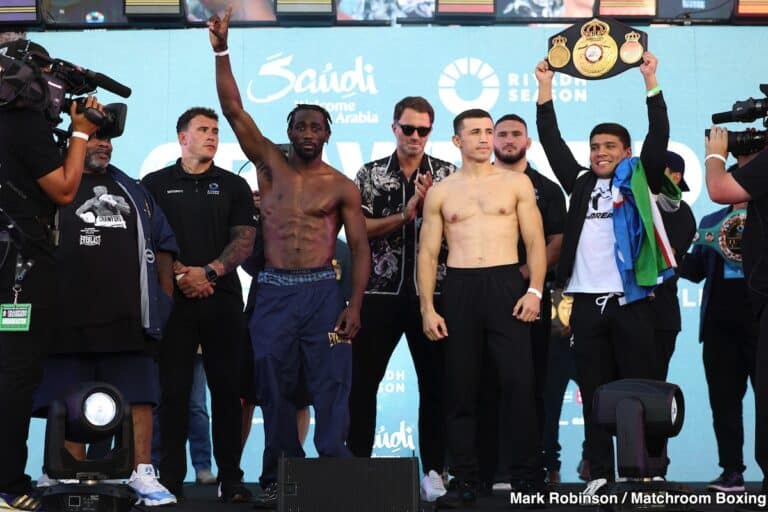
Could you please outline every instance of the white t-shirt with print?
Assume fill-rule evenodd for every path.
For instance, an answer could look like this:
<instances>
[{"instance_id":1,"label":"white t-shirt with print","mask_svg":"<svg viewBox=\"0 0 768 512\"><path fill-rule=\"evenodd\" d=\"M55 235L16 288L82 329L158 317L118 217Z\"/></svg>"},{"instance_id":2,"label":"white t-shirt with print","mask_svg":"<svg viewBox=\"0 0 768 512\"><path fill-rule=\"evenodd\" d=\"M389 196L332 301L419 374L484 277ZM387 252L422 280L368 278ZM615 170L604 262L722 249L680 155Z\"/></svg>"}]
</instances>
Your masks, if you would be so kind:
<instances>
[{"instance_id":1,"label":"white t-shirt with print","mask_svg":"<svg viewBox=\"0 0 768 512\"><path fill-rule=\"evenodd\" d=\"M565 293L623 293L623 286L616 262L615 249L616 241L613 224L613 204L610 178L598 179L591 194L583 227L578 242L573 271L565 289Z\"/></svg>"}]
</instances>

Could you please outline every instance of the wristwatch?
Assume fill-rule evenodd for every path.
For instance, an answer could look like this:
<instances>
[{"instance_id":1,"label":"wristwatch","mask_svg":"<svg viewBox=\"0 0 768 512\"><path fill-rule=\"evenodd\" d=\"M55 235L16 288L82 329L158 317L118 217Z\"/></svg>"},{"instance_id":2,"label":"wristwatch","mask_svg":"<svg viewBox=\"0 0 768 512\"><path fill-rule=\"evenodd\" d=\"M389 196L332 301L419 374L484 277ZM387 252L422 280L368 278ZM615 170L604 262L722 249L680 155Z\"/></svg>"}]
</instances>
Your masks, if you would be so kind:
<instances>
[{"instance_id":1,"label":"wristwatch","mask_svg":"<svg viewBox=\"0 0 768 512\"><path fill-rule=\"evenodd\" d=\"M219 277L216 271L209 265L205 265L203 268L206 276L206 279L211 283L215 283Z\"/></svg>"}]
</instances>

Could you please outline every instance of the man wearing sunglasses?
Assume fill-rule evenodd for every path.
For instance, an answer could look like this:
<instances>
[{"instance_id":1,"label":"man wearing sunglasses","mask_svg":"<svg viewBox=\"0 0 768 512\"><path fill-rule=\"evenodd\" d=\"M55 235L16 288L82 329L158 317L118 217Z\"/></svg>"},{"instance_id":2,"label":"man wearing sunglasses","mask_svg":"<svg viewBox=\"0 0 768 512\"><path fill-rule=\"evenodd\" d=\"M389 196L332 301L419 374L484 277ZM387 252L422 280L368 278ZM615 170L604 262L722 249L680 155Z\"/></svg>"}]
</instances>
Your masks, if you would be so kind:
<instances>
[{"instance_id":1,"label":"man wearing sunglasses","mask_svg":"<svg viewBox=\"0 0 768 512\"><path fill-rule=\"evenodd\" d=\"M442 369L439 345L430 343L422 333L415 263L424 195L433 182L438 182L455 171L453 165L425 153L425 147L434 122L434 110L427 100L421 97L406 97L395 105L392 127L397 143L395 153L384 158L367 163L358 172L355 181L362 193L362 205L372 256L371 272L361 313L362 328L353 345L353 380L350 399L351 421L348 444L354 455L365 458L371 456L376 422L376 400L379 384L384 376L390 358L401 337L405 334L418 378L420 399L419 414L419 446L424 474L421 487L422 498L431 502L446 492L441 477L444 450L440 385ZM439 283L444 275L447 249L443 244L435 294L440 292Z\"/></svg>"}]
</instances>

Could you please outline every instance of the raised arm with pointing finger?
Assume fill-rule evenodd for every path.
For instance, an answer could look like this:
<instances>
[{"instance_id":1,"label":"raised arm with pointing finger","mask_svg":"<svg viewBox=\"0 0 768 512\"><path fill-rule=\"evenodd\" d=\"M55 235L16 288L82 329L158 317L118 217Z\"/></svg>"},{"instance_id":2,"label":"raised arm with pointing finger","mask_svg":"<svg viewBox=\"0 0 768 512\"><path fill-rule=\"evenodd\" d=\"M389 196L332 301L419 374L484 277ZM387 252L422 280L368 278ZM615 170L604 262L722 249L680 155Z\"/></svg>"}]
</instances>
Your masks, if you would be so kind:
<instances>
[{"instance_id":1,"label":"raised arm with pointing finger","mask_svg":"<svg viewBox=\"0 0 768 512\"><path fill-rule=\"evenodd\" d=\"M265 166L274 171L285 168L285 157L278 147L263 135L251 116L244 110L242 100L233 74L229 57L228 32L232 10L231 5L226 11L223 18L216 16L212 17L208 22L210 42L215 53L216 69L216 82L218 95L222 111L236 135L242 149L246 156L253 162L263 162Z\"/></svg>"}]
</instances>

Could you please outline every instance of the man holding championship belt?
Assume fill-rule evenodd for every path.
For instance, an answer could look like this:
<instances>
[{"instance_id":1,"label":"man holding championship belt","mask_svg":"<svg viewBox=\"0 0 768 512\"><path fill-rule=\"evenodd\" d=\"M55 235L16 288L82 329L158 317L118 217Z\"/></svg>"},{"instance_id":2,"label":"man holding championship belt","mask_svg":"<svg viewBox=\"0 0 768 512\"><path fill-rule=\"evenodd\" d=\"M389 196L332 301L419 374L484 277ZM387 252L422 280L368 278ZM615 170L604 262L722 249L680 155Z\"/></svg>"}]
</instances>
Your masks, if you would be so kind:
<instances>
[{"instance_id":1,"label":"man holding championship belt","mask_svg":"<svg viewBox=\"0 0 768 512\"><path fill-rule=\"evenodd\" d=\"M591 465L591 479L583 493L592 495L614 478L614 459L611 435L595 425L592 415L592 401L595 390L601 385L622 378L659 378L659 367L654 338L654 319L650 296L658 281L668 278L674 259L662 225L654 225L654 234L662 235L663 245L655 244L650 250L655 256L648 264L642 284L636 272L630 272L617 256L616 246L626 245L629 235L623 224L632 211L619 199L630 191L618 188L620 175L647 180L645 186L631 192L637 202L644 201L649 211L655 207L647 192L659 193L665 181L666 149L669 137L669 125L665 102L656 78L657 58L645 51L640 68L646 90L649 128L639 159L633 159L629 134L622 125L615 123L600 123L590 132L590 168L582 168L562 138L557 124L552 97L553 67L546 61L540 62L534 71L539 84L537 119L539 138L555 175L571 198L558 270L558 283L564 285L564 293L574 297L571 319L572 343L583 400L587 458ZM665 446L663 440L651 439L648 450L661 457ZM657 241L645 231L644 240L651 245Z\"/></svg>"}]
</instances>

